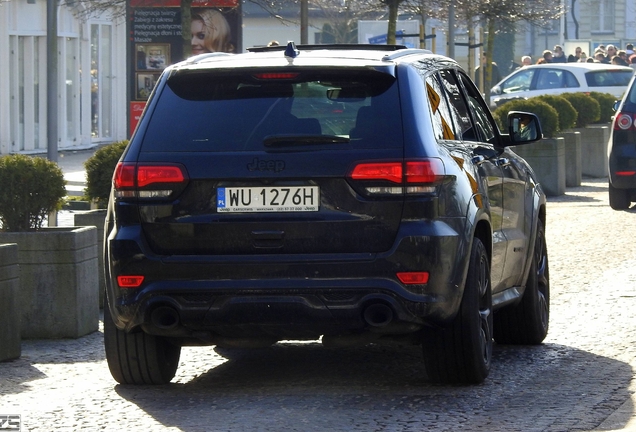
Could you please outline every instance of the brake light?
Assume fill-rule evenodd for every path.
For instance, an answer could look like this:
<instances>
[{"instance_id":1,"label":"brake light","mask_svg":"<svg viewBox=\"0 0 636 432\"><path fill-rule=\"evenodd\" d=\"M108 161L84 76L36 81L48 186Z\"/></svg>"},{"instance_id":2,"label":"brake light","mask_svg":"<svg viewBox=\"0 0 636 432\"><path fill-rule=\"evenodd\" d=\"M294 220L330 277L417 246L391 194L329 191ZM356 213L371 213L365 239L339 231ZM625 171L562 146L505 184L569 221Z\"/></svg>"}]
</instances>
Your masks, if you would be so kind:
<instances>
[{"instance_id":1,"label":"brake light","mask_svg":"<svg viewBox=\"0 0 636 432\"><path fill-rule=\"evenodd\" d=\"M632 128L632 127L636 127L634 119L634 114L627 112L620 112L615 115L614 130L628 130Z\"/></svg>"},{"instance_id":2,"label":"brake light","mask_svg":"<svg viewBox=\"0 0 636 432\"><path fill-rule=\"evenodd\" d=\"M119 198L129 198L137 196L141 198L160 198L169 196L173 191L169 185L179 185L184 183L187 179L185 169L179 165L153 164L143 164L119 162L114 172L113 181L115 189L115 195ZM142 191L138 189L156 184L167 185L166 189L154 189Z\"/></svg>"},{"instance_id":3,"label":"brake light","mask_svg":"<svg viewBox=\"0 0 636 432\"><path fill-rule=\"evenodd\" d=\"M406 285L420 284L424 284L428 283L429 276L429 272L397 272L396 275L400 281L402 283Z\"/></svg>"},{"instance_id":4,"label":"brake light","mask_svg":"<svg viewBox=\"0 0 636 432\"><path fill-rule=\"evenodd\" d=\"M352 170L349 176L352 180L358 181L389 182L400 186L375 184L364 187L367 193L376 195L387 194L418 194L435 192L435 187L445 175L444 165L440 159L430 158L431 159L414 160L403 162L374 162L357 164Z\"/></svg>"},{"instance_id":5,"label":"brake light","mask_svg":"<svg viewBox=\"0 0 636 432\"><path fill-rule=\"evenodd\" d=\"M121 275L117 277L117 283L120 288L136 288L140 286L143 282L145 277L140 275Z\"/></svg>"},{"instance_id":6,"label":"brake light","mask_svg":"<svg viewBox=\"0 0 636 432\"><path fill-rule=\"evenodd\" d=\"M268 80L279 80L294 79L298 77L299 73L282 73L278 72L280 73L258 73L253 75L255 79Z\"/></svg>"}]
</instances>

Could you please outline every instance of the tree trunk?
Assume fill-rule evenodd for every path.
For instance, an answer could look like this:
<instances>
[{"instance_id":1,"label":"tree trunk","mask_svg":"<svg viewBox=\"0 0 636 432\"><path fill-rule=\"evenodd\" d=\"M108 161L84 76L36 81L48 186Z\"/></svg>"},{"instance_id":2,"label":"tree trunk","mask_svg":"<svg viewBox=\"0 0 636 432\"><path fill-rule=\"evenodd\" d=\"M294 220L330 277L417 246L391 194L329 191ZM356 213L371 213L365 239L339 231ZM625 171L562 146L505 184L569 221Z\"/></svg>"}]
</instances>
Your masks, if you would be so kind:
<instances>
[{"instance_id":1,"label":"tree trunk","mask_svg":"<svg viewBox=\"0 0 636 432\"><path fill-rule=\"evenodd\" d=\"M191 49L191 39L192 41L191 26L192 19L191 10L192 0L181 0L180 6L181 18L182 41L183 45L183 55L184 59L190 57L192 52Z\"/></svg>"},{"instance_id":2,"label":"tree trunk","mask_svg":"<svg viewBox=\"0 0 636 432\"><path fill-rule=\"evenodd\" d=\"M493 18L488 18L487 25L488 30L487 39L487 48L485 76L484 80L483 91L485 96L485 100L488 106L490 106L490 93L492 81L492 69L493 53L495 41L495 23Z\"/></svg>"},{"instance_id":3,"label":"tree trunk","mask_svg":"<svg viewBox=\"0 0 636 432\"><path fill-rule=\"evenodd\" d=\"M396 34L398 11L398 7L401 0L388 0L387 2L389 9L389 14L387 36L387 44L392 45L396 44Z\"/></svg>"}]
</instances>

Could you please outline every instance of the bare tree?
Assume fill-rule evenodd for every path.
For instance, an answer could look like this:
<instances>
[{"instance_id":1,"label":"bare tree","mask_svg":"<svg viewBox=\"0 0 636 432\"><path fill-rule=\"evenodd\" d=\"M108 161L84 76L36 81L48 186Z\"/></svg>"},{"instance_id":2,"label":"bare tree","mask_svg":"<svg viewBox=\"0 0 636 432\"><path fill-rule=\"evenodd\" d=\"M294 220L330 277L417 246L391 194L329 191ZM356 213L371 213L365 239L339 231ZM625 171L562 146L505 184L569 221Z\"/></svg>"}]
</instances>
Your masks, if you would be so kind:
<instances>
[{"instance_id":1,"label":"bare tree","mask_svg":"<svg viewBox=\"0 0 636 432\"><path fill-rule=\"evenodd\" d=\"M358 21L363 19L376 18L382 9L376 0L313 0L311 3L312 7L319 9L327 21L328 25L323 26L321 30L323 33L323 40L328 39L334 43L357 43L357 37L356 30Z\"/></svg>"}]
</instances>

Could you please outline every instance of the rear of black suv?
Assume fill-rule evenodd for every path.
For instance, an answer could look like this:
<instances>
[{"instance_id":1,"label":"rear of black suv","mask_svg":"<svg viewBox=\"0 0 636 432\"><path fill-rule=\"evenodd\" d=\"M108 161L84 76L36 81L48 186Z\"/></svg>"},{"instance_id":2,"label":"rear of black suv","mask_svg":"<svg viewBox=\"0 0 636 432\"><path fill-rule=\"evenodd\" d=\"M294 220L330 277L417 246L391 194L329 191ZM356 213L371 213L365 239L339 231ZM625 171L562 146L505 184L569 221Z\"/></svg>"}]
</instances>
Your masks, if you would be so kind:
<instances>
[{"instance_id":1,"label":"rear of black suv","mask_svg":"<svg viewBox=\"0 0 636 432\"><path fill-rule=\"evenodd\" d=\"M468 206L477 187L448 154L440 153L431 131L429 115L422 116L422 96L413 97L406 65L385 59L386 53L334 55L285 55L281 52L264 52L186 62L166 69L157 85L142 120L116 170L108 220L106 246L108 298L105 321L106 349L113 377L124 383L164 383L173 377L182 344L258 347L289 339L317 340L332 346L366 343L386 338L406 338L421 344L423 329L443 327L458 315L468 270L474 228L467 220ZM478 382L485 377L483 373L466 379ZM492 247L488 240L482 254Z\"/></svg>"}]
</instances>

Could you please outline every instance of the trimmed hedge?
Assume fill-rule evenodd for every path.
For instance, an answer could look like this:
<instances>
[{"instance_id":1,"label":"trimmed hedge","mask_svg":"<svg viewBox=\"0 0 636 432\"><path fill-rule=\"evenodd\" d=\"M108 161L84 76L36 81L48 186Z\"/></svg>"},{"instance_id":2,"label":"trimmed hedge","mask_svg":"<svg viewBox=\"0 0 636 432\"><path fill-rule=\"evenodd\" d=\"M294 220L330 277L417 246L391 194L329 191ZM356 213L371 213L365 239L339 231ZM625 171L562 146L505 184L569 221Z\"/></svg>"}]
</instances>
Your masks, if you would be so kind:
<instances>
[{"instance_id":1,"label":"trimmed hedge","mask_svg":"<svg viewBox=\"0 0 636 432\"><path fill-rule=\"evenodd\" d=\"M515 100L505 103L494 111L493 115L503 133L508 133L507 126L507 116L510 111L521 111L533 113L538 116L541 126L543 136L548 137L554 137L558 131L558 112L546 102L539 100L536 97L525 100Z\"/></svg>"},{"instance_id":2,"label":"trimmed hedge","mask_svg":"<svg viewBox=\"0 0 636 432\"><path fill-rule=\"evenodd\" d=\"M48 160L40 157L32 157L19 154L0 156L0 221L3 231L27 231L42 228L43 223L50 212L61 209L66 195L66 185L63 172L57 163Z\"/></svg>"},{"instance_id":3,"label":"trimmed hedge","mask_svg":"<svg viewBox=\"0 0 636 432\"><path fill-rule=\"evenodd\" d=\"M117 164L129 141L125 140L107 145L97 150L84 164L86 170L87 182L87 186L84 191L84 194L88 200L95 202L98 208L106 208L111 190L113 174Z\"/></svg>"},{"instance_id":4,"label":"trimmed hedge","mask_svg":"<svg viewBox=\"0 0 636 432\"><path fill-rule=\"evenodd\" d=\"M573 128L577 119L577 112L570 102L565 98L564 98L559 95L543 95L541 96L537 96L536 99L546 102L556 110L558 114L558 130L562 131Z\"/></svg>"},{"instance_id":5,"label":"trimmed hedge","mask_svg":"<svg viewBox=\"0 0 636 432\"><path fill-rule=\"evenodd\" d=\"M600 105L596 99L584 93L563 93L561 96L567 99L572 105L577 112L577 120L574 127L583 128L590 124L597 122L600 118Z\"/></svg>"},{"instance_id":6,"label":"trimmed hedge","mask_svg":"<svg viewBox=\"0 0 636 432\"><path fill-rule=\"evenodd\" d=\"M597 123L610 123L614 114L613 106L616 101L620 99L613 95L608 93L594 92L590 92L589 95L593 98L599 103L600 109L600 117Z\"/></svg>"}]
</instances>

